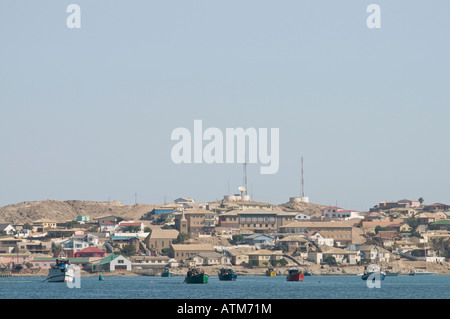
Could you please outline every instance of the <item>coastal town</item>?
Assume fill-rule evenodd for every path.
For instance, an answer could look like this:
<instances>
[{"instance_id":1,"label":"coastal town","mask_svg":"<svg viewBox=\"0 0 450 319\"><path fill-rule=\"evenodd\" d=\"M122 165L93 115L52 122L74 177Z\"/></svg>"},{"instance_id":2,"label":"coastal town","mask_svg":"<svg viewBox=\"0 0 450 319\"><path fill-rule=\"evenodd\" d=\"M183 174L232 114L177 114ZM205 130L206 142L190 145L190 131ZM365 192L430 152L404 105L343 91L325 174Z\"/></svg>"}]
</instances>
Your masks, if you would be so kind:
<instances>
[{"instance_id":1,"label":"coastal town","mask_svg":"<svg viewBox=\"0 0 450 319\"><path fill-rule=\"evenodd\" d=\"M200 267L215 276L220 268L232 268L237 275L264 275L270 267L278 275L286 275L289 269L295 267L311 275L359 275L369 264L378 264L385 272L397 275L413 275L418 272L426 272L438 275L450 273L450 205L440 203L426 204L422 198L415 200L406 199L388 202L381 202L363 212L342 207L321 205L310 203L308 197L293 197L281 205L253 201L247 194L225 195L221 201L198 203L192 198L180 197L169 203L149 205L138 203L128 206L115 202L105 202L95 212L96 217L83 214L83 209L79 209L80 214L69 220L62 218L31 220L35 213L32 202L25 203L28 209L15 207L14 213L19 217L14 219L4 214L0 215L0 276L46 276L60 254L67 256L71 263L80 267L83 276L113 275L118 276L160 276L167 270L174 276L184 276L191 267ZM134 213L111 214L113 205ZM26 215L29 222L19 222L21 214ZM91 202L85 202L83 207L88 207Z\"/></svg>"}]
</instances>

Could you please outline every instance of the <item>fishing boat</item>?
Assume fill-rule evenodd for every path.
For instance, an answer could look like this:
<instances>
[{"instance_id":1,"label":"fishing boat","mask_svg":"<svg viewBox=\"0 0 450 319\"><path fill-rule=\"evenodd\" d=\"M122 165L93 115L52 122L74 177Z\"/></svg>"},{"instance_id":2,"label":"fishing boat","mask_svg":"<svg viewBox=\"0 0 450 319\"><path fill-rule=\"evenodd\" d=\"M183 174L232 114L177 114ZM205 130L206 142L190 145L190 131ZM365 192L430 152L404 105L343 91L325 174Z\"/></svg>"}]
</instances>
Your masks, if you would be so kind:
<instances>
[{"instance_id":1,"label":"fishing boat","mask_svg":"<svg viewBox=\"0 0 450 319\"><path fill-rule=\"evenodd\" d=\"M70 282L70 283L74 282L74 267L70 263L69 259L62 251L58 256L56 260L56 264L49 269L49 273L46 281L51 282Z\"/></svg>"},{"instance_id":2,"label":"fishing boat","mask_svg":"<svg viewBox=\"0 0 450 319\"><path fill-rule=\"evenodd\" d=\"M198 268L192 268L190 269L189 269L185 278L185 283L190 284L204 284L208 283L209 275L205 274L203 270Z\"/></svg>"},{"instance_id":3,"label":"fishing boat","mask_svg":"<svg viewBox=\"0 0 450 319\"><path fill-rule=\"evenodd\" d=\"M266 271L266 276L270 276L272 277L276 276L276 272L274 271L273 267L269 267Z\"/></svg>"},{"instance_id":4,"label":"fishing boat","mask_svg":"<svg viewBox=\"0 0 450 319\"><path fill-rule=\"evenodd\" d=\"M232 269L223 268L218 272L219 280L226 281L234 281L237 279L237 275L235 273Z\"/></svg>"},{"instance_id":5,"label":"fishing boat","mask_svg":"<svg viewBox=\"0 0 450 319\"><path fill-rule=\"evenodd\" d=\"M304 275L302 272L295 268L291 268L293 269L289 269L288 272L287 281L303 281L304 277Z\"/></svg>"},{"instance_id":6,"label":"fishing boat","mask_svg":"<svg viewBox=\"0 0 450 319\"><path fill-rule=\"evenodd\" d=\"M161 277L173 277L174 275L174 273L170 272L168 268L165 268L163 272L161 273Z\"/></svg>"},{"instance_id":7,"label":"fishing boat","mask_svg":"<svg viewBox=\"0 0 450 319\"><path fill-rule=\"evenodd\" d=\"M385 273L381 271L380 267L377 265L370 265L370 266L365 268L364 272L361 277L363 281L364 280L368 280L372 278L375 279L384 280L386 276L386 274Z\"/></svg>"}]
</instances>

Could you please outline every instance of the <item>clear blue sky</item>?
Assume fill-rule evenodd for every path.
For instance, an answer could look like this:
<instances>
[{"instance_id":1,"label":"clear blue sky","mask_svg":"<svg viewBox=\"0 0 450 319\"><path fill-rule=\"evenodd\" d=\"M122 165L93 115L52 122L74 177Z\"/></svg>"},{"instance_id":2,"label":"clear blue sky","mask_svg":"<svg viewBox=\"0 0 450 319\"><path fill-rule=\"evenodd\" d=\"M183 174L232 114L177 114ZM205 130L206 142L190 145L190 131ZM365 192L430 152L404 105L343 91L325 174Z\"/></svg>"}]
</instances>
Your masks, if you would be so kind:
<instances>
[{"instance_id":1,"label":"clear blue sky","mask_svg":"<svg viewBox=\"0 0 450 319\"><path fill-rule=\"evenodd\" d=\"M381 201L423 197L426 203L441 202L450 203L449 187L450 51L450 2L414 0L282 1L251 0L241 1L180 0L166 1L4 0L0 4L0 205L45 199L118 200L131 205L137 192L139 202L157 203L183 196L194 197L198 202L220 199L228 192L228 179L232 194L242 183L242 164L173 164L170 157L172 130L178 127L192 128L194 119L202 119L204 127L231 128L280 128L280 169L276 175L259 175L259 164L248 166L248 183L255 200L280 203L300 194L300 156L305 158L305 194L314 203L338 205L349 209L366 210ZM81 6L81 30L66 28L66 6L75 2ZM380 4L382 28L375 30L366 27L366 7L372 3Z\"/></svg>"}]
</instances>

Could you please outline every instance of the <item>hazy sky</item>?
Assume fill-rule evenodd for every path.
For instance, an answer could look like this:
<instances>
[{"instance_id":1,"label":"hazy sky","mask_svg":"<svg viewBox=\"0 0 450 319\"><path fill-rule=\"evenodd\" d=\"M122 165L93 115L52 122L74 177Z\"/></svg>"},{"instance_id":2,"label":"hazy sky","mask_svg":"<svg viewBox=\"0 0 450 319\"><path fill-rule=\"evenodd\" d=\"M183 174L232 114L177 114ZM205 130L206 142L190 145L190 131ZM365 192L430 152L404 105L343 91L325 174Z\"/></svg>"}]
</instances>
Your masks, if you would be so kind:
<instances>
[{"instance_id":1,"label":"hazy sky","mask_svg":"<svg viewBox=\"0 0 450 319\"><path fill-rule=\"evenodd\" d=\"M347 209L366 210L381 201L423 197L426 205L435 202L450 203L449 185L450 55L450 2L415 0L282 1L250 0L97 1L2 0L0 8L0 205L46 199L119 200L132 205L136 192L140 203L159 203L183 196L194 197L198 202L220 199L229 191L234 194L242 183L242 164L174 164L169 155L175 142L170 139L171 131L180 126L192 130L195 118L202 120L204 128L280 128L280 168L276 175L259 175L260 164L248 165L248 185L254 199L278 204L300 195L300 156L305 160L305 194L314 203L338 205ZM366 7L372 2L381 6L381 29L368 29ZM81 29L68 29L66 8L71 2L81 6Z\"/></svg>"}]
</instances>

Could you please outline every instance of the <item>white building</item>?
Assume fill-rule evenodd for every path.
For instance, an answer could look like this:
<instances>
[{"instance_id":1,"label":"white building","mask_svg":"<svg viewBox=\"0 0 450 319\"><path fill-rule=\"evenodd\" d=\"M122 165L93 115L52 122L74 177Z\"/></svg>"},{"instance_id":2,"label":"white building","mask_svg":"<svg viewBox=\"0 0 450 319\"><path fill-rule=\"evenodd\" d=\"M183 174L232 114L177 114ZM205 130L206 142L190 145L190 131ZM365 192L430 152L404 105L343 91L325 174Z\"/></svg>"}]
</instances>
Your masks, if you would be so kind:
<instances>
[{"instance_id":1,"label":"white building","mask_svg":"<svg viewBox=\"0 0 450 319\"><path fill-rule=\"evenodd\" d=\"M361 214L357 211L351 210L345 210L339 207L334 206L328 207L327 207L323 210L322 215L323 218L327 218L336 219L334 218L347 220L357 218L364 219L364 217L360 215Z\"/></svg>"},{"instance_id":2,"label":"white building","mask_svg":"<svg viewBox=\"0 0 450 319\"><path fill-rule=\"evenodd\" d=\"M102 260L98 263L92 265L94 271L131 271L132 269L132 265L131 261L121 255L110 255Z\"/></svg>"},{"instance_id":3,"label":"white building","mask_svg":"<svg viewBox=\"0 0 450 319\"><path fill-rule=\"evenodd\" d=\"M335 246L334 245L334 239L332 238L325 238L318 232L308 238L315 242L319 245L325 245L331 247Z\"/></svg>"},{"instance_id":4,"label":"white building","mask_svg":"<svg viewBox=\"0 0 450 319\"><path fill-rule=\"evenodd\" d=\"M10 235L16 232L15 228L10 224L0 224L0 236L3 232L3 234Z\"/></svg>"},{"instance_id":5,"label":"white building","mask_svg":"<svg viewBox=\"0 0 450 319\"><path fill-rule=\"evenodd\" d=\"M294 216L295 220L310 220L310 215L307 214L303 212L299 212Z\"/></svg>"}]
</instances>

